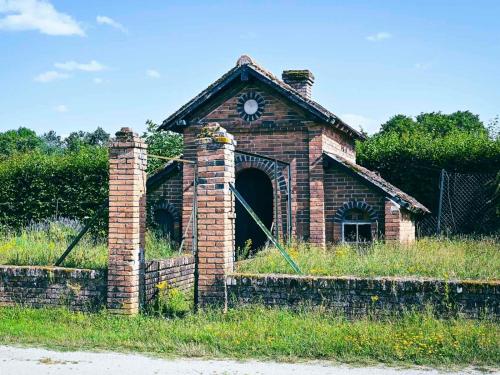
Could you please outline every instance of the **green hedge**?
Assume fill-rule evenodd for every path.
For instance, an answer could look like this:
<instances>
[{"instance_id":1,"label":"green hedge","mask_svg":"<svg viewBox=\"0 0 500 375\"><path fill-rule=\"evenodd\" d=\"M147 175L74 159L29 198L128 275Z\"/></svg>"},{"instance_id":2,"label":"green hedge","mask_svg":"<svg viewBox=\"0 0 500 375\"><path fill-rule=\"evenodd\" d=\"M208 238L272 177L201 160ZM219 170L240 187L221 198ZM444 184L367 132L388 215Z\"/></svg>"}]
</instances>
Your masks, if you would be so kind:
<instances>
[{"instance_id":1,"label":"green hedge","mask_svg":"<svg viewBox=\"0 0 500 375\"><path fill-rule=\"evenodd\" d=\"M439 177L440 169L444 168L449 172L474 173L497 173L500 165L500 139L490 137L484 132L469 133L460 131L453 131L443 136L437 136L431 133L417 132L410 134L399 134L394 131L378 134L361 143L357 143L357 154L358 162L370 169L379 171L383 177L417 199L432 211L437 211L439 192Z\"/></svg>"},{"instance_id":2,"label":"green hedge","mask_svg":"<svg viewBox=\"0 0 500 375\"><path fill-rule=\"evenodd\" d=\"M93 214L107 197L108 191L108 153L106 148L89 146L74 152L67 152L63 154L49 155L40 152L22 153L14 155L0 162L0 225L16 229L55 215L84 220Z\"/></svg>"}]
</instances>

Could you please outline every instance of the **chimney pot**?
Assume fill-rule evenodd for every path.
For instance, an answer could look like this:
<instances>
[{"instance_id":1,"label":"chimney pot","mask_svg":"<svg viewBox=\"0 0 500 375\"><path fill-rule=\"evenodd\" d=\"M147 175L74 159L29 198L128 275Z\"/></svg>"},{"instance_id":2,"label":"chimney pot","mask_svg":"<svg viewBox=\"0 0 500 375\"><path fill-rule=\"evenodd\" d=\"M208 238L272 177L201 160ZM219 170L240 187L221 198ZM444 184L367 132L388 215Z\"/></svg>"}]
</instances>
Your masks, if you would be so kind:
<instances>
[{"instance_id":1,"label":"chimney pot","mask_svg":"<svg viewBox=\"0 0 500 375\"><path fill-rule=\"evenodd\" d=\"M314 76L311 71L307 70L287 70L283 71L282 75L282 79L285 83L289 85L299 92L300 94L308 99L311 99L312 88L314 81Z\"/></svg>"}]
</instances>

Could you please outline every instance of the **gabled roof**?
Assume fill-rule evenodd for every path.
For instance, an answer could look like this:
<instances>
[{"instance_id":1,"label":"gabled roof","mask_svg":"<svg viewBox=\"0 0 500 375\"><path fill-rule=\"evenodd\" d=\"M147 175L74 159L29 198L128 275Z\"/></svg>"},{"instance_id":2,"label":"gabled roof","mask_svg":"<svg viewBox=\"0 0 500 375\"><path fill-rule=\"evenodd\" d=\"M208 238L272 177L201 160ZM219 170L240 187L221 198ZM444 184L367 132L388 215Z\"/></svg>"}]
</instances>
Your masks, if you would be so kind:
<instances>
[{"instance_id":1,"label":"gabled roof","mask_svg":"<svg viewBox=\"0 0 500 375\"><path fill-rule=\"evenodd\" d=\"M429 210L415 199L388 182L376 173L348 160L336 155L327 152L323 152L326 159L333 162L338 166L344 170L363 180L371 186L376 188L384 195L411 212L423 214L424 213L430 213Z\"/></svg>"},{"instance_id":2,"label":"gabled roof","mask_svg":"<svg viewBox=\"0 0 500 375\"><path fill-rule=\"evenodd\" d=\"M158 129L164 130L181 131L184 126L186 126L185 117L192 113L210 99L229 85L236 80L247 80L250 76L269 86L312 115L320 121L325 123L357 139L366 139L363 134L349 126L338 117L326 109L316 102L304 96L292 87L276 77L272 74L257 64L247 56L242 56L238 61L237 65L212 84L165 120Z\"/></svg>"}]
</instances>

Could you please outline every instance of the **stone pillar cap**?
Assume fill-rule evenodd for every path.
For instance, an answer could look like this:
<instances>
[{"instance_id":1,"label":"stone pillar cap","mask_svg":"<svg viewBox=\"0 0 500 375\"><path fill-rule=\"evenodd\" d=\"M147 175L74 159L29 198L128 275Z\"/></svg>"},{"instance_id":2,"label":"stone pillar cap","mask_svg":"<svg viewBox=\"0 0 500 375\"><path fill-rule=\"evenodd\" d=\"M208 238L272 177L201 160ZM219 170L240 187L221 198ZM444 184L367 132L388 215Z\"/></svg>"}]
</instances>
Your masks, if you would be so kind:
<instances>
[{"instance_id":1,"label":"stone pillar cap","mask_svg":"<svg viewBox=\"0 0 500 375\"><path fill-rule=\"evenodd\" d=\"M227 130L219 125L217 122L211 122L203 126L198 137L198 144L217 143L226 144L230 144L237 145L233 135L227 132Z\"/></svg>"}]
</instances>

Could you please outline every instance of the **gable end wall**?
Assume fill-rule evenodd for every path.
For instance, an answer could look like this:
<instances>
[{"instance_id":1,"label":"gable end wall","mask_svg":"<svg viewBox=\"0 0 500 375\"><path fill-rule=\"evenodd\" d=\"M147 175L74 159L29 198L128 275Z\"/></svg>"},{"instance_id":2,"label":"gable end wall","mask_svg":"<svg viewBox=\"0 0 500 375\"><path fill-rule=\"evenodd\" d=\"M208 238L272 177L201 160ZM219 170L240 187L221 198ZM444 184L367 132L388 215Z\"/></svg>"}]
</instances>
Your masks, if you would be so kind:
<instances>
[{"instance_id":1,"label":"gable end wall","mask_svg":"<svg viewBox=\"0 0 500 375\"><path fill-rule=\"evenodd\" d=\"M378 216L378 231L381 235L384 230L385 198L382 194L376 192L371 188L364 184L359 179L333 166L331 166L326 169L324 174L325 178L324 186L325 192L325 220L326 242L337 242L341 240L341 225L338 223L334 223L334 217L336 212L345 203L351 201L367 202Z\"/></svg>"}]
</instances>

